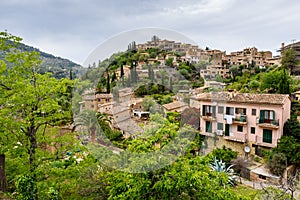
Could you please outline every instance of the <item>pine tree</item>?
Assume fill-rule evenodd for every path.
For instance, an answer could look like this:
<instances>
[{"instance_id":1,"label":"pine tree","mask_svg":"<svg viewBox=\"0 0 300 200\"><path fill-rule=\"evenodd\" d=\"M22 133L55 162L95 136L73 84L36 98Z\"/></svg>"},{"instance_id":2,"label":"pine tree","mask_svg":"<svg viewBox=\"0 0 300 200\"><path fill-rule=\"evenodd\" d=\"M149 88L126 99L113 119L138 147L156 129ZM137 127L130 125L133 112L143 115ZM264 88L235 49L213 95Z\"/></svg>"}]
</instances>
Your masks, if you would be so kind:
<instances>
[{"instance_id":1,"label":"pine tree","mask_svg":"<svg viewBox=\"0 0 300 200\"><path fill-rule=\"evenodd\" d=\"M171 93L173 90L173 84L172 77L170 77L170 80L169 89Z\"/></svg>"},{"instance_id":2,"label":"pine tree","mask_svg":"<svg viewBox=\"0 0 300 200\"><path fill-rule=\"evenodd\" d=\"M110 80L109 71L107 74L107 84L106 91L108 95L110 92Z\"/></svg>"},{"instance_id":3,"label":"pine tree","mask_svg":"<svg viewBox=\"0 0 300 200\"><path fill-rule=\"evenodd\" d=\"M124 75L124 71L123 64L121 65L120 74L120 75L122 79Z\"/></svg>"}]
</instances>

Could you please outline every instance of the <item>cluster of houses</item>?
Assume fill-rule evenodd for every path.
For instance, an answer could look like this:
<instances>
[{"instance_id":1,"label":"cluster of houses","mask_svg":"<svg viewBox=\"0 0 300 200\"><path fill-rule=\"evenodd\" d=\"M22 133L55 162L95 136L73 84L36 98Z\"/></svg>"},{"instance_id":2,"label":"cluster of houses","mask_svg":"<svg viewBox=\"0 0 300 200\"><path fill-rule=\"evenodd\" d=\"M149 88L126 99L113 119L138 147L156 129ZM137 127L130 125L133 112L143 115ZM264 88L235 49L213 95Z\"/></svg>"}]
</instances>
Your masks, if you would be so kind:
<instances>
[{"instance_id":1,"label":"cluster of houses","mask_svg":"<svg viewBox=\"0 0 300 200\"><path fill-rule=\"evenodd\" d=\"M166 39L162 40L155 36L151 41L147 41L146 43L137 45L137 50L144 50L152 48L157 48L162 49L168 52L175 52L177 56L173 55L169 55L169 57L165 58L159 56L155 58L149 59L151 63L159 62L162 66L165 64L165 60L172 56L173 60L173 65L176 66L178 65L178 61L187 61L191 63L198 63L201 61L206 61L209 63L205 69L201 69L200 72L201 76L205 78L213 78L219 75L224 78L228 77L230 76L229 67L233 65L242 65L246 67L253 66L257 66L260 68L265 68L266 66L279 65L281 60L281 55L273 56L271 51L259 51L256 47L246 48L240 51L232 52L228 54L224 51L215 49L201 49L196 45L186 44L178 42L167 40ZM278 52L282 52L287 49L294 49L296 53L298 61L300 58L300 42L285 45L283 42Z\"/></svg>"},{"instance_id":2,"label":"cluster of houses","mask_svg":"<svg viewBox=\"0 0 300 200\"><path fill-rule=\"evenodd\" d=\"M196 129L200 130L200 134L206 136L209 147L198 153L207 153L217 147L221 149L224 145L238 152L240 156L247 158L251 155L255 155L262 156L262 151L276 147L283 134L283 127L286 121L290 118L291 102L289 95L277 94L265 94L239 93L234 91L214 92L207 93L198 89L189 91L190 101L188 105L179 94L174 97L174 101L162 106L165 112L173 112L184 113L187 109L191 109L199 114L200 117ZM135 98L131 88L124 88L119 91L117 100L112 94L94 94L92 90L87 92L82 96L83 101L80 104L80 110L89 109L108 114L112 122L112 127L123 132L125 138L135 133L144 131L139 123L148 123L149 112L143 110L142 105L143 98ZM280 178L273 175L262 165L257 165L249 172L251 180L265 180L278 182Z\"/></svg>"},{"instance_id":3,"label":"cluster of houses","mask_svg":"<svg viewBox=\"0 0 300 200\"><path fill-rule=\"evenodd\" d=\"M283 135L283 127L286 121L290 118L291 102L289 95L275 94L265 94L239 93L234 91L212 92L209 93L200 88L178 92L185 96L185 102L179 93L173 98L173 102L161 106L165 112L174 112L183 113L187 109L192 109L200 115L199 122L195 128L200 130L200 134L214 142L209 144L212 148L204 151L210 151L216 147L220 148L224 145L236 151L242 156L247 157L251 155L255 155L262 156L262 151L276 147L280 139ZM196 63L202 60L209 59L211 61L207 68L200 71L203 77L219 74L224 77L228 76L228 65L244 65L248 66L254 63L259 66L276 65L280 64L280 56L272 57L271 51L258 51L255 47L251 48L246 48L242 51L232 52L229 55L219 50L203 50L194 45L178 43L173 41L163 40L156 37L144 44L137 44L137 49L159 48L182 54L181 59ZM150 112L143 110L142 106L143 98L135 98L133 88L123 88L118 91L117 97L112 94L96 94L93 90L85 92L82 96L82 102L80 102L80 110L91 109L108 115L112 122L112 127L122 131L125 137L135 133L143 131L141 127L138 123L147 123ZM253 168L252 180L279 179L271 175L263 166ZM154 63L158 61L160 64L154 70L160 70L159 66L164 67L166 59L173 58L175 67L178 59L174 54L167 54L165 58L158 57L148 61ZM148 76L148 70L143 67L144 61L138 61L136 69L139 77ZM288 48L294 48L300 61L300 42L290 45L285 46L282 44L281 51ZM206 86L224 89L225 85L211 81L207 81ZM123 66L125 76L130 74L130 66ZM117 71L117 76L120 76L120 71ZM190 100L187 104L186 96Z\"/></svg>"},{"instance_id":4,"label":"cluster of houses","mask_svg":"<svg viewBox=\"0 0 300 200\"><path fill-rule=\"evenodd\" d=\"M190 104L185 103L182 98L175 96L173 102L166 104L162 106L165 112L176 112L181 113L189 107L197 109L200 114L200 133L209 137L219 137L220 146L224 145L229 146L239 152L243 152L244 147L248 146L252 152L258 152L260 148L269 148L276 147L279 140L283 134L283 124L290 118L291 102L289 95L273 94L238 93L233 91L227 92L200 93L193 90L190 96ZM143 110L142 105L143 98L135 98L134 93L131 88L124 88L119 90L118 98L114 97L112 93L108 94L96 94L92 91L87 91L82 97L82 102L80 102L80 110L88 109L108 114L113 123L113 127L121 130L125 133L131 134L140 131L139 127L135 127L132 120L139 121L143 121L147 120L149 116L149 112Z\"/></svg>"}]
</instances>

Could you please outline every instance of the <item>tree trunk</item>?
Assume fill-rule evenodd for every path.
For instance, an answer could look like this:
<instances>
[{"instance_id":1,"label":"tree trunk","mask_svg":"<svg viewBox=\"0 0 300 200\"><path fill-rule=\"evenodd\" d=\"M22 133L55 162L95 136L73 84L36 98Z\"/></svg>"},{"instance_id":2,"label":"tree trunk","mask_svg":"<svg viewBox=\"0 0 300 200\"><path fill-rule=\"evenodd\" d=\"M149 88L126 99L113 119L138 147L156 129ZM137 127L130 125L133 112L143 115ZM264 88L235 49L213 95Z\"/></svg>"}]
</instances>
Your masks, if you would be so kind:
<instances>
[{"instance_id":1,"label":"tree trunk","mask_svg":"<svg viewBox=\"0 0 300 200\"><path fill-rule=\"evenodd\" d=\"M37 131L35 128L31 127L31 128L28 135L29 136L30 146L28 151L29 157L30 170L33 181L34 182L32 188L31 187L32 193L32 197L34 200L38 200L37 182L36 173L37 164L36 162L36 158L37 140L36 135Z\"/></svg>"},{"instance_id":2,"label":"tree trunk","mask_svg":"<svg viewBox=\"0 0 300 200\"><path fill-rule=\"evenodd\" d=\"M96 141L96 128L93 126L91 129L91 140L94 145Z\"/></svg>"},{"instance_id":3,"label":"tree trunk","mask_svg":"<svg viewBox=\"0 0 300 200\"><path fill-rule=\"evenodd\" d=\"M6 182L5 167L5 156L4 154L0 154L0 191L5 192L6 192L6 185L7 187Z\"/></svg>"}]
</instances>

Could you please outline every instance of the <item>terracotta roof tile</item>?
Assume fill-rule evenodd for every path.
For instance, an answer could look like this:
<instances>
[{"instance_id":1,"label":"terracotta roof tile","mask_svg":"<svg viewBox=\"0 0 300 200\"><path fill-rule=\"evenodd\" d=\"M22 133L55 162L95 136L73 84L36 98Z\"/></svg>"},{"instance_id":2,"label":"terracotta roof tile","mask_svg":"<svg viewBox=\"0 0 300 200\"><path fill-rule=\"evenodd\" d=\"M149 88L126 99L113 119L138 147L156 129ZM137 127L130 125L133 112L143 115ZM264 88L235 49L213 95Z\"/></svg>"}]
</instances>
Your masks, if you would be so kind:
<instances>
[{"instance_id":1,"label":"terracotta roof tile","mask_svg":"<svg viewBox=\"0 0 300 200\"><path fill-rule=\"evenodd\" d=\"M177 101L173 102L167 104L164 104L163 107L168 110L173 110L171 109L179 108L187 106L187 104L183 102Z\"/></svg>"},{"instance_id":2,"label":"terracotta roof tile","mask_svg":"<svg viewBox=\"0 0 300 200\"><path fill-rule=\"evenodd\" d=\"M261 94L245 93L225 92L216 92L212 93L205 93L199 94L196 96L190 97L197 100L207 101L230 102L244 103L261 104L275 104L279 105L284 104L284 103L288 98L289 100L289 95L279 94Z\"/></svg>"}]
</instances>

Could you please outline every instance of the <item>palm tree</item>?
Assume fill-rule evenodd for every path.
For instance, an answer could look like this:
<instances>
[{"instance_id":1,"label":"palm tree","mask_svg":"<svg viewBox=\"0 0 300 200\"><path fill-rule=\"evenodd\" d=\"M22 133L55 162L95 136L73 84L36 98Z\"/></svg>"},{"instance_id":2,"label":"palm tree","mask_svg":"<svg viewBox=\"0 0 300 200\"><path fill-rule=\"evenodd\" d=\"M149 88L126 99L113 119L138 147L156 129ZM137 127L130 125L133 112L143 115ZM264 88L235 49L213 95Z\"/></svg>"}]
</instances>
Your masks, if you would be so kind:
<instances>
[{"instance_id":1,"label":"palm tree","mask_svg":"<svg viewBox=\"0 0 300 200\"><path fill-rule=\"evenodd\" d=\"M100 127L97 115L97 112L92 110L83 110L78 116L74 117L74 125L75 127L82 126L87 127L88 134L91 135L91 139L92 143L95 143L96 139L96 132L100 132Z\"/></svg>"},{"instance_id":2,"label":"palm tree","mask_svg":"<svg viewBox=\"0 0 300 200\"><path fill-rule=\"evenodd\" d=\"M217 173L222 173L222 172L228 175L228 184L230 184L232 186L236 185L236 177L237 177L233 169L231 168L235 165L231 165L228 167L226 167L226 163L221 160L220 161L215 158L217 157L214 157L214 160L212 164L209 164L209 167L214 171L219 172Z\"/></svg>"},{"instance_id":3,"label":"palm tree","mask_svg":"<svg viewBox=\"0 0 300 200\"><path fill-rule=\"evenodd\" d=\"M99 124L102 125L100 124L106 123L111 126L112 125L112 121L109 116L109 115L105 113L98 112L96 113L96 117L97 119Z\"/></svg>"}]
</instances>

